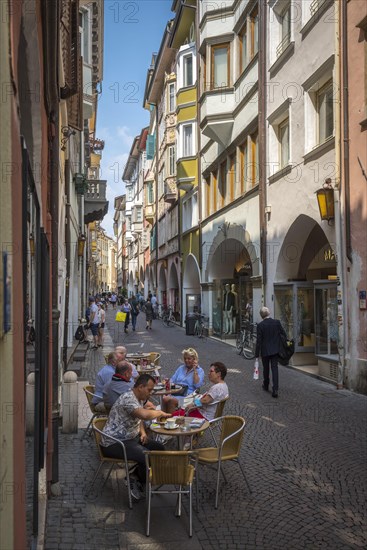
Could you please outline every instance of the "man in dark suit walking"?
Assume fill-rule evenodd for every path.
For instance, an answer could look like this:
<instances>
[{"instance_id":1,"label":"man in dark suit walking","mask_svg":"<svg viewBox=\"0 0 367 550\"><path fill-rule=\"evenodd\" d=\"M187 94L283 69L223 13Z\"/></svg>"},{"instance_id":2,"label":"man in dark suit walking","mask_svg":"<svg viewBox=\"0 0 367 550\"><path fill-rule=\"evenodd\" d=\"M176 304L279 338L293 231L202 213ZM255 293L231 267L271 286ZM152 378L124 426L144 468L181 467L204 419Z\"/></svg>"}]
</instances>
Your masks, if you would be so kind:
<instances>
[{"instance_id":1,"label":"man in dark suit walking","mask_svg":"<svg viewBox=\"0 0 367 550\"><path fill-rule=\"evenodd\" d=\"M263 367L263 389L268 392L269 384L269 368L271 365L272 375L272 397L277 398L278 396L278 354L280 350L281 342L280 335L282 334L287 337L285 332L279 320L273 319L270 316L270 312L268 308L264 307L260 309L260 315L263 319L257 326L257 340L255 357L257 358L261 355Z\"/></svg>"}]
</instances>

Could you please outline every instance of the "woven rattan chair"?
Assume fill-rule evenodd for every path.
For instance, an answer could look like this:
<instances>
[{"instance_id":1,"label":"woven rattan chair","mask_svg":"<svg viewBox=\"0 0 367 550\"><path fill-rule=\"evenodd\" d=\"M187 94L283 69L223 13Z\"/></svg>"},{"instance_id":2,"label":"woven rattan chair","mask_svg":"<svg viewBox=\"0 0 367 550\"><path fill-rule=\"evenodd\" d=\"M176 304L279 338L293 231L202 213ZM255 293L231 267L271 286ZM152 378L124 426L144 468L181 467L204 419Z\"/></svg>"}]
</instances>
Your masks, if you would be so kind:
<instances>
[{"instance_id":1,"label":"woven rattan chair","mask_svg":"<svg viewBox=\"0 0 367 550\"><path fill-rule=\"evenodd\" d=\"M214 419L217 419L223 416L224 408L226 403L229 398L229 396L228 396L223 399L223 400L218 402L217 405L214 417ZM217 445L217 443L215 435L215 427L211 424L210 423L209 428L209 429L214 440L216 445ZM217 426L218 428L218 423Z\"/></svg>"},{"instance_id":2,"label":"woven rattan chair","mask_svg":"<svg viewBox=\"0 0 367 550\"><path fill-rule=\"evenodd\" d=\"M114 466L123 464L126 474L127 488L128 492L129 508L132 509L132 500L130 486L130 476L131 470L135 468L137 464L135 461L130 461L127 459L125 447L123 442L111 436L103 436L109 439L115 443L119 443L123 450L123 454L124 458L116 458L106 457L103 453L103 448L101 445L101 439L103 434L103 430L107 420L107 418L95 418L93 421L93 430L100 461L100 463L96 471L91 484L90 489L91 490L103 464L107 463L111 465L103 484L104 487L110 475Z\"/></svg>"},{"instance_id":3,"label":"woven rattan chair","mask_svg":"<svg viewBox=\"0 0 367 550\"><path fill-rule=\"evenodd\" d=\"M85 438L88 433L90 433L93 420L97 417L105 417L106 413L104 412L96 411L95 406L92 402L93 398L96 397L95 392L94 394L95 389L95 385L88 385L83 387L84 392L85 392L89 407L92 414L92 416L84 433L82 437L82 441Z\"/></svg>"},{"instance_id":4,"label":"woven rattan chair","mask_svg":"<svg viewBox=\"0 0 367 550\"><path fill-rule=\"evenodd\" d=\"M189 494L189 536L192 537L192 487L196 469L197 461L193 464L192 459L197 456L197 452L187 451L146 451L147 481L147 514L146 535L150 536L151 499L153 494L177 494L178 498L176 508L176 514L179 518L181 514L181 504L182 494ZM174 487L169 490L164 486L171 485Z\"/></svg>"},{"instance_id":5,"label":"woven rattan chair","mask_svg":"<svg viewBox=\"0 0 367 550\"><path fill-rule=\"evenodd\" d=\"M154 363L155 366L159 366L160 364L160 362L161 354L157 352L152 352L150 353L149 362L150 364Z\"/></svg>"},{"instance_id":6,"label":"woven rattan chair","mask_svg":"<svg viewBox=\"0 0 367 550\"><path fill-rule=\"evenodd\" d=\"M197 450L199 467L205 465L217 465L217 478L216 489L215 508L218 508L219 487L221 470L226 480L222 467L222 463L226 461L235 461L239 466L250 493L251 489L247 480L244 469L239 461L239 458L245 425L245 421L242 417L236 416L224 416L219 418L215 419L210 422L211 426L215 425L216 423L221 424L220 438L218 444L214 447L202 448ZM198 474L196 478L198 484Z\"/></svg>"}]
</instances>

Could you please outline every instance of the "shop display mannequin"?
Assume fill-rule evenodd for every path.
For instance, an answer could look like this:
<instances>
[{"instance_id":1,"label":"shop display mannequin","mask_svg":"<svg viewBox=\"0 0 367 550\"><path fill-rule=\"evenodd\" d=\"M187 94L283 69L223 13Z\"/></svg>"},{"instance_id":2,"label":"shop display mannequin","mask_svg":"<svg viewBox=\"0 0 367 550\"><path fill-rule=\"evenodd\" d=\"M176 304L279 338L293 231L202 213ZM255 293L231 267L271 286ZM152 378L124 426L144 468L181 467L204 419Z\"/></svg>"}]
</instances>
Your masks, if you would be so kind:
<instances>
[{"instance_id":1,"label":"shop display mannequin","mask_svg":"<svg viewBox=\"0 0 367 550\"><path fill-rule=\"evenodd\" d=\"M231 314L232 314L230 319L228 320L230 321L229 326L230 324L229 329L232 334L236 334L236 322L238 310L238 295L236 291L236 287L234 283L231 286L231 292L234 297L234 301L232 310Z\"/></svg>"},{"instance_id":2,"label":"shop display mannequin","mask_svg":"<svg viewBox=\"0 0 367 550\"><path fill-rule=\"evenodd\" d=\"M225 284L225 288L223 304L223 333L228 334L232 331L233 315L233 311L235 307L235 296L233 292L231 292L231 288L229 284Z\"/></svg>"}]
</instances>

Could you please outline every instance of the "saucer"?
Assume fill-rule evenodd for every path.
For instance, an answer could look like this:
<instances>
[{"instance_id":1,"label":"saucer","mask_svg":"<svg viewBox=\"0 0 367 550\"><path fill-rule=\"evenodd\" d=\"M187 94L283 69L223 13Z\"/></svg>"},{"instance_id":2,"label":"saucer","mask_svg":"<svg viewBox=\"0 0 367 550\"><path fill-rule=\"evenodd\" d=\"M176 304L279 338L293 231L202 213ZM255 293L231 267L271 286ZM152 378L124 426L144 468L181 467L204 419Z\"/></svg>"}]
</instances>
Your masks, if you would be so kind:
<instances>
[{"instance_id":1,"label":"saucer","mask_svg":"<svg viewBox=\"0 0 367 550\"><path fill-rule=\"evenodd\" d=\"M173 426L169 426L165 425L165 429L171 430L176 429L178 428L178 424L174 424Z\"/></svg>"}]
</instances>

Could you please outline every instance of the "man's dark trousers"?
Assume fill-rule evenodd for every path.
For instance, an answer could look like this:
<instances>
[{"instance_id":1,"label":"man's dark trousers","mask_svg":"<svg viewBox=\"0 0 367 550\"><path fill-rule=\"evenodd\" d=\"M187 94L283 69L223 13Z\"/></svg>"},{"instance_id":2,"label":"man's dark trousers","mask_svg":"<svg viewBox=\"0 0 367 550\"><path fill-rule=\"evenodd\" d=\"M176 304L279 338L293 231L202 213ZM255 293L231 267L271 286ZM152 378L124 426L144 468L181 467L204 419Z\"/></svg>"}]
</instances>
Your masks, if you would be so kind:
<instances>
[{"instance_id":1,"label":"man's dark trousers","mask_svg":"<svg viewBox=\"0 0 367 550\"><path fill-rule=\"evenodd\" d=\"M272 388L273 392L278 392L278 355L272 355L270 356L266 356L262 357L263 371L263 376L264 380L263 385L265 389L268 389L269 383L270 382L269 375L269 371L270 365L272 372Z\"/></svg>"}]
</instances>

